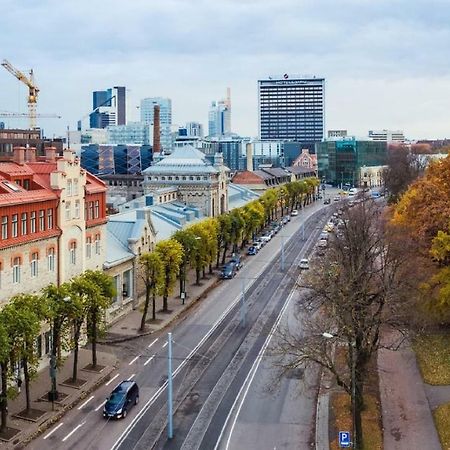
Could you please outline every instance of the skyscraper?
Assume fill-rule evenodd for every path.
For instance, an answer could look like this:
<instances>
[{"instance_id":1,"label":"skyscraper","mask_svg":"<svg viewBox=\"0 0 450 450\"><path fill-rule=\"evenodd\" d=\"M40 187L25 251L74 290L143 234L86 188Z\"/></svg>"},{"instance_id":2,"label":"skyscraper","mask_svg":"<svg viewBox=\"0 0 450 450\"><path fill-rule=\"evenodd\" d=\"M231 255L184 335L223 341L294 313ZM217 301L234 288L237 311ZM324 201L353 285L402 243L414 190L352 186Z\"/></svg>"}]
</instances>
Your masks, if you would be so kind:
<instances>
[{"instance_id":1,"label":"skyscraper","mask_svg":"<svg viewBox=\"0 0 450 450\"><path fill-rule=\"evenodd\" d=\"M217 101L213 101L210 108L208 118L208 133L210 137L219 137L223 135L231 133L231 99L230 88L227 88L227 98Z\"/></svg>"},{"instance_id":2,"label":"skyscraper","mask_svg":"<svg viewBox=\"0 0 450 450\"><path fill-rule=\"evenodd\" d=\"M324 138L325 116L325 78L294 76L285 74L281 76L274 76L258 81L259 125L259 135L262 140L291 140L299 142L319 142Z\"/></svg>"},{"instance_id":3,"label":"skyscraper","mask_svg":"<svg viewBox=\"0 0 450 450\"><path fill-rule=\"evenodd\" d=\"M117 86L103 91L93 91L93 111L90 115L90 128L105 128L111 125L126 125L126 88L122 86L122 87Z\"/></svg>"},{"instance_id":4,"label":"skyscraper","mask_svg":"<svg viewBox=\"0 0 450 450\"><path fill-rule=\"evenodd\" d=\"M172 136L171 132L172 118L172 111L171 98L153 97L151 98L146 98L141 100L140 109L141 122L151 125L153 128L154 114L154 105L160 105L160 140L162 149L164 152L171 153L172 149Z\"/></svg>"}]
</instances>

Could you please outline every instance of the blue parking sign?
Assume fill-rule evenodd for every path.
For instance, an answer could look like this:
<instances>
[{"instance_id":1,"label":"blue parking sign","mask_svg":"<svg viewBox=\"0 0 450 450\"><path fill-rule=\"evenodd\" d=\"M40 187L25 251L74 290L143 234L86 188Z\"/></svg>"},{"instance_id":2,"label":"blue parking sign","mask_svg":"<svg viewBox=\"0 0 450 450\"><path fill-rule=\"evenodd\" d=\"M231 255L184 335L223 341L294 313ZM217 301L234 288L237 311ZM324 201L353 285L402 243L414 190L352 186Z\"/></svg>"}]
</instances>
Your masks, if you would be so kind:
<instances>
[{"instance_id":1,"label":"blue parking sign","mask_svg":"<svg viewBox=\"0 0 450 450\"><path fill-rule=\"evenodd\" d=\"M339 434L339 446L342 448L347 448L351 446L351 439L350 432L344 431L340 431Z\"/></svg>"}]
</instances>

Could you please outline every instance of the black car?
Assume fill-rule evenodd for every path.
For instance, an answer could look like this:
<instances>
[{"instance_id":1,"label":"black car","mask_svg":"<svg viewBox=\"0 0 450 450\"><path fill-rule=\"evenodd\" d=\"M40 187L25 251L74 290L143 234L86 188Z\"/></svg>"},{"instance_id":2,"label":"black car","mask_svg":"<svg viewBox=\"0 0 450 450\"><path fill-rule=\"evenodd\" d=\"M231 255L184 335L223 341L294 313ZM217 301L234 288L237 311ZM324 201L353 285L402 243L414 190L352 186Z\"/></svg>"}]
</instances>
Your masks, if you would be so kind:
<instances>
[{"instance_id":1,"label":"black car","mask_svg":"<svg viewBox=\"0 0 450 450\"><path fill-rule=\"evenodd\" d=\"M247 255L256 255L257 253L257 248L252 246L248 248Z\"/></svg>"},{"instance_id":2,"label":"black car","mask_svg":"<svg viewBox=\"0 0 450 450\"><path fill-rule=\"evenodd\" d=\"M220 278L225 279L230 279L236 276L236 270L237 272L236 265L233 263L228 263L222 268L222 272L221 273Z\"/></svg>"},{"instance_id":3,"label":"black car","mask_svg":"<svg viewBox=\"0 0 450 450\"><path fill-rule=\"evenodd\" d=\"M329 198L328 198L324 200L324 204L330 204L331 203L331 199Z\"/></svg>"},{"instance_id":4,"label":"black car","mask_svg":"<svg viewBox=\"0 0 450 450\"><path fill-rule=\"evenodd\" d=\"M240 255L234 255L231 259L230 263L234 264L236 268L236 270L239 270L243 265L241 261Z\"/></svg>"},{"instance_id":5,"label":"black car","mask_svg":"<svg viewBox=\"0 0 450 450\"><path fill-rule=\"evenodd\" d=\"M137 383L131 380L127 380L121 382L112 392L105 403L103 411L103 417L108 418L125 418L129 409L134 405L137 405L139 401L139 389Z\"/></svg>"}]
</instances>

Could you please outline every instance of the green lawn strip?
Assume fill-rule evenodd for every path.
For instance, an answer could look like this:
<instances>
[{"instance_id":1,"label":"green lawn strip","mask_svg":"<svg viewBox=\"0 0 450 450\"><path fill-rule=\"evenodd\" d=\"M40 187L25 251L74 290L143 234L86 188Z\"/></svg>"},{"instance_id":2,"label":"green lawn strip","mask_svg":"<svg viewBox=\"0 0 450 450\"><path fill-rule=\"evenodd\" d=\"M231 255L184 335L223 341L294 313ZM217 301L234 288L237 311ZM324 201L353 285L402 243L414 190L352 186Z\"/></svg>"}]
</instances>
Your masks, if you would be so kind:
<instances>
[{"instance_id":1,"label":"green lawn strip","mask_svg":"<svg viewBox=\"0 0 450 450\"><path fill-rule=\"evenodd\" d=\"M434 412L434 418L436 426L439 436L443 450L450 450L450 403L439 406Z\"/></svg>"},{"instance_id":2,"label":"green lawn strip","mask_svg":"<svg viewBox=\"0 0 450 450\"><path fill-rule=\"evenodd\" d=\"M415 339L413 345L422 375L424 382L433 385L445 385L450 384L450 334L441 334L437 335L422 335Z\"/></svg>"}]
</instances>

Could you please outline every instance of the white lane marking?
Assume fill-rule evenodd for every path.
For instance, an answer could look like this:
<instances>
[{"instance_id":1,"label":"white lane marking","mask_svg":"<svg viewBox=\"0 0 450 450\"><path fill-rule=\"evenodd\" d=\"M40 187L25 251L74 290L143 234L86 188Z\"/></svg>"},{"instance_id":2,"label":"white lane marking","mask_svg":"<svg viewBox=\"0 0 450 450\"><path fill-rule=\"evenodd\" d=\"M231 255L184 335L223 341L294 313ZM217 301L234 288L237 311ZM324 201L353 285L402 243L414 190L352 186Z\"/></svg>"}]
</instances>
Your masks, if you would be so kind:
<instances>
[{"instance_id":1,"label":"white lane marking","mask_svg":"<svg viewBox=\"0 0 450 450\"><path fill-rule=\"evenodd\" d=\"M136 356L133 360L130 361L129 365L131 365L139 359L140 355Z\"/></svg>"},{"instance_id":2,"label":"white lane marking","mask_svg":"<svg viewBox=\"0 0 450 450\"><path fill-rule=\"evenodd\" d=\"M145 366L149 363L154 359L155 355L152 355L151 357L147 359L148 360L144 363L144 367Z\"/></svg>"},{"instance_id":3,"label":"white lane marking","mask_svg":"<svg viewBox=\"0 0 450 450\"><path fill-rule=\"evenodd\" d=\"M44 440L51 436L51 435L63 425L63 422L62 422L59 424L43 438Z\"/></svg>"},{"instance_id":4,"label":"white lane marking","mask_svg":"<svg viewBox=\"0 0 450 450\"><path fill-rule=\"evenodd\" d=\"M155 338L157 339L153 339L155 340L151 342L148 346L148 348L150 348L157 342L159 338Z\"/></svg>"},{"instance_id":5,"label":"white lane marking","mask_svg":"<svg viewBox=\"0 0 450 450\"><path fill-rule=\"evenodd\" d=\"M162 348L165 348L168 344L167 340L163 345Z\"/></svg>"},{"instance_id":6,"label":"white lane marking","mask_svg":"<svg viewBox=\"0 0 450 450\"><path fill-rule=\"evenodd\" d=\"M136 374L135 373L131 374L128 378L128 380L129 380L133 379Z\"/></svg>"},{"instance_id":7,"label":"white lane marking","mask_svg":"<svg viewBox=\"0 0 450 450\"><path fill-rule=\"evenodd\" d=\"M80 410L88 404L94 397L93 394L89 399L85 401L82 405L78 407L78 410Z\"/></svg>"},{"instance_id":8,"label":"white lane marking","mask_svg":"<svg viewBox=\"0 0 450 450\"><path fill-rule=\"evenodd\" d=\"M232 434L242 407L251 385L261 362L264 354L275 332L278 327L283 315L285 312L296 290L294 285L294 288L291 292L281 310L264 343L247 376L238 393L225 421L216 444L214 450L218 449L226 428L228 424L229 420L232 415L237 402L240 401L231 426L226 444L225 449L228 450ZM245 390L241 399L241 396L245 387Z\"/></svg>"},{"instance_id":9,"label":"white lane marking","mask_svg":"<svg viewBox=\"0 0 450 450\"><path fill-rule=\"evenodd\" d=\"M105 405L106 401L107 400L103 401L104 402L100 404L95 410L96 411L97 411L103 407Z\"/></svg>"},{"instance_id":10,"label":"white lane marking","mask_svg":"<svg viewBox=\"0 0 450 450\"><path fill-rule=\"evenodd\" d=\"M175 378L185 365L189 362L191 358L224 320L232 309L241 299L241 293L240 293L222 314L205 335L188 355L180 364L173 373L173 378ZM164 383L143 406L119 437L118 439L111 448L111 450L115 450L119 447L129 434L132 429L167 386L167 379ZM252 278L252 283L247 286L247 291L262 274L269 264L268 264L264 265L256 276ZM305 222L317 211L313 210L314 211L308 211L308 214L304 218ZM278 257L282 250L279 250L275 257ZM289 241L293 236L291 234Z\"/></svg>"},{"instance_id":11,"label":"white lane marking","mask_svg":"<svg viewBox=\"0 0 450 450\"><path fill-rule=\"evenodd\" d=\"M64 442L73 434L82 426L87 422L85 421L75 427L69 434L65 436L62 440Z\"/></svg>"},{"instance_id":12,"label":"white lane marking","mask_svg":"<svg viewBox=\"0 0 450 450\"><path fill-rule=\"evenodd\" d=\"M119 373L117 374L112 378L105 384L107 386L113 382L118 376L119 378Z\"/></svg>"}]
</instances>

